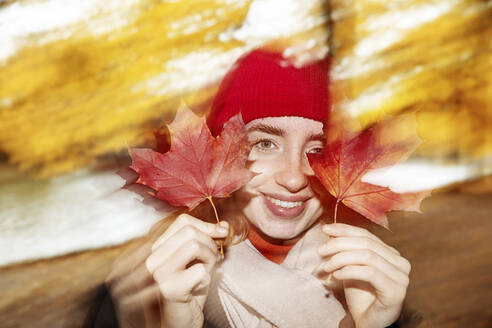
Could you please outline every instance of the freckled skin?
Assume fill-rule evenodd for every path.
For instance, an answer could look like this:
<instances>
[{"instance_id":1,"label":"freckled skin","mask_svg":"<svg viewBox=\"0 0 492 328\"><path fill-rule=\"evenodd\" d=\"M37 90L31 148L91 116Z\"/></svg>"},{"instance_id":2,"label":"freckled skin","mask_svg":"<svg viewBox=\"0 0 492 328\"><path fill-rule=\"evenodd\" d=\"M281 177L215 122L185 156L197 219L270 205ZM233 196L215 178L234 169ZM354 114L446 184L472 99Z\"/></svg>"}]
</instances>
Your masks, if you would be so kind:
<instances>
[{"instance_id":1,"label":"freckled skin","mask_svg":"<svg viewBox=\"0 0 492 328\"><path fill-rule=\"evenodd\" d=\"M219 259L215 240L226 238L229 227L225 221L219 225L208 223L186 214L181 214L154 243L136 251L133 258L125 256L125 264L114 270L108 281L122 327L130 327L136 316L155 327L202 327L204 322L203 310L214 267ZM252 121L247 124L249 142L253 145L249 156L250 170L259 173L234 195L240 209L256 230L265 236L286 243L295 243L317 220L323 212L321 203L314 193L309 183L309 178L313 173L305 154L321 151L323 143L318 136L323 136L321 122L295 117L272 117ZM377 328L390 326L399 316L409 281L410 263L396 251L367 230L353 226L338 223L323 225L323 232L329 236L326 242L319 246L318 252L324 259L319 269L332 276L332 282L343 290L348 310L356 327ZM296 202L302 199L302 211L298 212L265 202L265 195L285 201Z\"/></svg>"},{"instance_id":2,"label":"freckled skin","mask_svg":"<svg viewBox=\"0 0 492 328\"><path fill-rule=\"evenodd\" d=\"M236 193L236 200L242 209L243 213L253 225L266 235L272 238L286 240L294 239L305 231L318 219L322 212L322 205L309 184L308 177L314 174L307 160L306 153L319 151L323 145L320 140L309 140L312 135L322 135L322 123L312 120L299 117L271 117L252 121L247 124L248 138L253 147L249 157L251 163L250 170L259 174L247 183L241 190ZM305 208L299 215L293 218L286 218L277 216L270 211L265 203L263 195L299 196L308 198L305 202ZM282 136L253 129L259 125L267 125L284 132Z\"/></svg>"}]
</instances>

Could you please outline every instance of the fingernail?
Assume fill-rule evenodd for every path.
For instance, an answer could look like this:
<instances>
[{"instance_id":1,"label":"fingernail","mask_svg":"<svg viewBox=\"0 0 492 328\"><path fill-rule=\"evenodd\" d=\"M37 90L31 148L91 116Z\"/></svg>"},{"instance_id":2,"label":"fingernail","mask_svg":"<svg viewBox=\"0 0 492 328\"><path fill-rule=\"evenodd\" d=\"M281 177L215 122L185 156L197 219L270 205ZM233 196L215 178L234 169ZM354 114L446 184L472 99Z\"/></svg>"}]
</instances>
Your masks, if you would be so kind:
<instances>
[{"instance_id":1,"label":"fingernail","mask_svg":"<svg viewBox=\"0 0 492 328\"><path fill-rule=\"evenodd\" d=\"M324 262L323 269L324 271L329 272L331 271L331 266L330 262L326 262L325 264Z\"/></svg>"},{"instance_id":2,"label":"fingernail","mask_svg":"<svg viewBox=\"0 0 492 328\"><path fill-rule=\"evenodd\" d=\"M332 286L334 283L332 278L332 274L330 274L326 277L327 278L322 281L324 285L328 286Z\"/></svg>"}]
</instances>

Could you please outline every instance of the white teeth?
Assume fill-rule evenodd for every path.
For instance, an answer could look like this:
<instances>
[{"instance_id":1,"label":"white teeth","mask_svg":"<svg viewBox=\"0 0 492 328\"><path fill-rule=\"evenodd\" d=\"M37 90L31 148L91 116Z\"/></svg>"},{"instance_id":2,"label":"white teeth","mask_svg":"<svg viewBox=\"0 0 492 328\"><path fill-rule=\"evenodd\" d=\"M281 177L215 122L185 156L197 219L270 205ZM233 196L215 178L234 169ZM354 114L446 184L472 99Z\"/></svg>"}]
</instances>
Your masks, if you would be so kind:
<instances>
[{"instance_id":1,"label":"white teeth","mask_svg":"<svg viewBox=\"0 0 492 328\"><path fill-rule=\"evenodd\" d=\"M279 206L286 208L291 208L299 206L301 206L303 202L301 201L294 202L286 201L279 200L268 196L266 196L267 199L276 205Z\"/></svg>"}]
</instances>

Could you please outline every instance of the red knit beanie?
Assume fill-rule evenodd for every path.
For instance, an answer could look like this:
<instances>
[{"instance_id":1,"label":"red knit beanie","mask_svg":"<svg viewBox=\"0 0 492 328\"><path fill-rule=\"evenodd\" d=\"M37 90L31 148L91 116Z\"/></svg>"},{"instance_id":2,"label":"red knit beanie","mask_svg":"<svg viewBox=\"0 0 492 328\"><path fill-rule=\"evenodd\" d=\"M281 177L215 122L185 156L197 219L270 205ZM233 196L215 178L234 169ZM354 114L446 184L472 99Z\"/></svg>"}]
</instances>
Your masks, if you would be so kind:
<instances>
[{"instance_id":1,"label":"red knit beanie","mask_svg":"<svg viewBox=\"0 0 492 328\"><path fill-rule=\"evenodd\" d=\"M297 68L279 53L259 49L251 52L239 59L224 78L220 86L207 119L207 123L213 135L218 135L222 129L223 124L240 111L245 124L255 119L269 117L295 116L307 118L322 122L328 118L330 108L329 85L328 73L330 61L329 57L302 67Z\"/></svg>"}]
</instances>

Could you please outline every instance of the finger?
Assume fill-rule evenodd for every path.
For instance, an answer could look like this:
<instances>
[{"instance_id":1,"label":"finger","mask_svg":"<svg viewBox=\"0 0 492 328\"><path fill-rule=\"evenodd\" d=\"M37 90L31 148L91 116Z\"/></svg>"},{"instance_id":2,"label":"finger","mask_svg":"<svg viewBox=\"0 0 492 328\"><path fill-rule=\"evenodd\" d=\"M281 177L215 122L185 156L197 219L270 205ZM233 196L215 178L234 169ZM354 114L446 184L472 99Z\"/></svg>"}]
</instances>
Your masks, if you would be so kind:
<instances>
[{"instance_id":1,"label":"finger","mask_svg":"<svg viewBox=\"0 0 492 328\"><path fill-rule=\"evenodd\" d=\"M392 304L395 300L399 300L403 299L406 293L406 287L396 283L382 272L376 268L370 266L358 265L350 265L333 272L334 277L339 280L358 280L366 282L373 286L376 292L378 298L383 304L388 305Z\"/></svg>"},{"instance_id":2,"label":"finger","mask_svg":"<svg viewBox=\"0 0 492 328\"><path fill-rule=\"evenodd\" d=\"M155 280L159 279L175 272L185 270L188 265L195 261L198 261L203 263L208 271L211 270L217 261L216 253L212 252L207 246L196 240L189 240L181 247L169 256L165 262L161 262L161 265L155 268L149 266L153 263L146 262L148 270L153 274Z\"/></svg>"},{"instance_id":3,"label":"finger","mask_svg":"<svg viewBox=\"0 0 492 328\"><path fill-rule=\"evenodd\" d=\"M217 254L217 247L211 237L195 227L196 226L188 225L183 227L159 246L153 250L152 254L147 258L146 265L152 273L161 263L165 263L171 255L181 248L187 243L193 240L195 240L209 248L212 253Z\"/></svg>"},{"instance_id":4,"label":"finger","mask_svg":"<svg viewBox=\"0 0 492 328\"><path fill-rule=\"evenodd\" d=\"M227 221L222 221L219 225L205 222L187 214L181 214L176 220L157 240L153 245L152 250L158 247L164 242L171 236L183 227L187 225L191 225L195 227L203 232L213 238L223 238L227 237L228 229L229 227Z\"/></svg>"},{"instance_id":5,"label":"finger","mask_svg":"<svg viewBox=\"0 0 492 328\"><path fill-rule=\"evenodd\" d=\"M370 232L366 229L346 224L340 223L336 223L332 224L328 224L324 225L322 230L327 234L334 237L365 237L380 243L396 254L400 254L396 249L390 246L385 243L379 238Z\"/></svg>"},{"instance_id":6,"label":"finger","mask_svg":"<svg viewBox=\"0 0 492 328\"><path fill-rule=\"evenodd\" d=\"M160 281L158 284L162 294L166 300L181 302L189 302L191 299L193 290L202 286L208 286L211 279L210 274L205 265L201 263L197 263L182 271L176 272L170 275L165 270L161 271L156 271L156 280Z\"/></svg>"},{"instance_id":7,"label":"finger","mask_svg":"<svg viewBox=\"0 0 492 328\"><path fill-rule=\"evenodd\" d=\"M343 251L354 250L371 250L391 263L402 272L406 274L409 274L411 268L409 263L406 259L395 253L380 243L369 238L363 237L338 237L330 239L317 250L321 256L329 256Z\"/></svg>"},{"instance_id":8,"label":"finger","mask_svg":"<svg viewBox=\"0 0 492 328\"><path fill-rule=\"evenodd\" d=\"M365 249L367 250L357 250L340 252L331 257L328 261L323 264L323 270L330 272L338 270L346 266L355 265L364 265L376 267L394 281L404 286L408 286L409 280L408 276L402 272L392 264L373 251Z\"/></svg>"}]
</instances>

